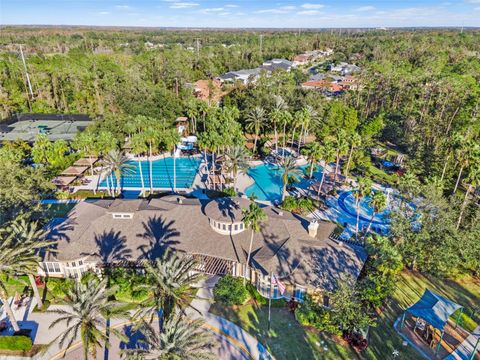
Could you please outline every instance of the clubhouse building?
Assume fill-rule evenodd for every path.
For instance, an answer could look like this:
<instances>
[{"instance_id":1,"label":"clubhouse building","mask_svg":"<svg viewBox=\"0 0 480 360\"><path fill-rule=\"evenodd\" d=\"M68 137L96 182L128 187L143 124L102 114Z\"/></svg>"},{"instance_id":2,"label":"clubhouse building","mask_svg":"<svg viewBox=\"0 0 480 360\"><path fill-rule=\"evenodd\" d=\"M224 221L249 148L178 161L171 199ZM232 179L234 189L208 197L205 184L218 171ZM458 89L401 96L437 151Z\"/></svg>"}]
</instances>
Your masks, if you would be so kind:
<instances>
[{"instance_id":1,"label":"clubhouse building","mask_svg":"<svg viewBox=\"0 0 480 360\"><path fill-rule=\"evenodd\" d=\"M364 249L334 240L331 236L335 228L334 223L310 221L297 215L272 207L263 207L268 219L261 223L261 231L254 234L250 264L246 265L252 231L244 225L242 209L248 208L250 200L243 198L223 198L207 201L172 195L149 200L143 199L88 200L78 203L62 221L57 221L50 226L48 238L58 241L56 251L47 253L41 266L41 276L80 278L85 271L101 272L106 266L141 266L142 261L150 261L160 256L168 248L182 256L194 257L198 271L213 275L231 274L240 277L246 276L264 296L269 297L271 273L287 286L284 296L302 299L306 292L320 296L334 289L338 280L349 277L355 279L359 276L367 256ZM272 294L274 298L281 296L275 285Z\"/></svg>"}]
</instances>

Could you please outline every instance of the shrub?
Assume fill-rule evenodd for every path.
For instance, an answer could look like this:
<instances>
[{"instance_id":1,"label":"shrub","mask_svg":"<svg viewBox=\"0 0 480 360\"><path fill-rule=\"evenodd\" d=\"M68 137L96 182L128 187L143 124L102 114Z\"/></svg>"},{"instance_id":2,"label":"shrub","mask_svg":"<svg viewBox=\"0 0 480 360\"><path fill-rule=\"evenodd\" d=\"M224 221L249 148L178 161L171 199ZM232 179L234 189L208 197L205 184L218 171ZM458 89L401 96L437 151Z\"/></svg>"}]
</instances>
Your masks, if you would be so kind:
<instances>
[{"instance_id":1,"label":"shrub","mask_svg":"<svg viewBox=\"0 0 480 360\"><path fill-rule=\"evenodd\" d=\"M245 303L248 297L248 292L241 278L237 278L230 275L226 275L221 278L215 286L213 292L215 301L221 302L227 305L239 305Z\"/></svg>"},{"instance_id":2,"label":"shrub","mask_svg":"<svg viewBox=\"0 0 480 360\"><path fill-rule=\"evenodd\" d=\"M26 336L0 336L0 350L23 351L27 351L31 349L33 344L31 338Z\"/></svg>"},{"instance_id":3,"label":"shrub","mask_svg":"<svg viewBox=\"0 0 480 360\"><path fill-rule=\"evenodd\" d=\"M312 326L319 330L332 334L340 335L340 330L332 321L331 315L331 311L322 307L317 303L307 294L303 303L299 304L295 312L295 316L297 320L301 325L306 326Z\"/></svg>"},{"instance_id":4,"label":"shrub","mask_svg":"<svg viewBox=\"0 0 480 360\"><path fill-rule=\"evenodd\" d=\"M257 304L264 305L268 303L268 299L267 299L260 294L256 288L252 283L247 283L246 287L248 292L250 296Z\"/></svg>"},{"instance_id":5,"label":"shrub","mask_svg":"<svg viewBox=\"0 0 480 360\"><path fill-rule=\"evenodd\" d=\"M302 214L310 212L315 208L314 204L312 200L307 198L296 198L289 196L290 197L286 197L281 207L285 210L300 214Z\"/></svg>"}]
</instances>

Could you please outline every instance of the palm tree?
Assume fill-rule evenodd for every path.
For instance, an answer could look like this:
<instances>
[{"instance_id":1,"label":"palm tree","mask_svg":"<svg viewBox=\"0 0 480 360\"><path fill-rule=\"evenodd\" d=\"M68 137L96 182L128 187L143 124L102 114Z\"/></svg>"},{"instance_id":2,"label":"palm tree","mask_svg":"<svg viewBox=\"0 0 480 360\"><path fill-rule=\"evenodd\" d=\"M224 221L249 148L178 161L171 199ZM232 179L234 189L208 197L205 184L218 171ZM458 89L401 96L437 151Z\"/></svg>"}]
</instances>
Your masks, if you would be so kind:
<instances>
[{"instance_id":1,"label":"palm tree","mask_svg":"<svg viewBox=\"0 0 480 360\"><path fill-rule=\"evenodd\" d=\"M285 110L283 110L280 115L281 122L283 123L283 148L285 148L286 144L287 133L286 132L287 124L291 124L293 123L293 119L292 115L289 111Z\"/></svg>"},{"instance_id":2,"label":"palm tree","mask_svg":"<svg viewBox=\"0 0 480 360\"><path fill-rule=\"evenodd\" d=\"M326 176L326 169L325 169L329 162L333 161L335 158L336 152L334 147L332 143L326 141L322 148L322 154L321 159L322 157L325 163L325 167L322 172L322 177L319 186L317 194L318 197L320 197L321 190Z\"/></svg>"},{"instance_id":3,"label":"palm tree","mask_svg":"<svg viewBox=\"0 0 480 360\"><path fill-rule=\"evenodd\" d=\"M87 360L89 355L96 360L97 349L103 345L109 347L109 338L105 331L106 319L115 318L128 318L128 313L122 303L110 301L116 290L115 286L107 289L107 277L101 281L91 279L85 284L79 281L67 292L67 308L47 310L47 312L55 315L56 319L50 324L49 329L51 329L58 325L64 326L65 330L56 338L51 343L58 341L61 348L66 344L67 350L79 336L82 341L84 355L84 359ZM109 332L122 339L123 335L115 329L109 329Z\"/></svg>"},{"instance_id":4,"label":"palm tree","mask_svg":"<svg viewBox=\"0 0 480 360\"><path fill-rule=\"evenodd\" d=\"M464 198L460 211L456 227L457 231L459 229L462 221L463 214L467 205L469 196L472 191L480 185L480 151L477 155L477 160L473 161L466 179L468 183L468 187L466 192Z\"/></svg>"},{"instance_id":5,"label":"palm tree","mask_svg":"<svg viewBox=\"0 0 480 360\"><path fill-rule=\"evenodd\" d=\"M248 165L247 158L248 154L243 146L236 146L232 147L226 154L227 162L227 168L232 172L233 182L234 188L236 188L236 184L238 173L241 169L243 171L248 169Z\"/></svg>"},{"instance_id":6,"label":"palm tree","mask_svg":"<svg viewBox=\"0 0 480 360\"><path fill-rule=\"evenodd\" d=\"M479 147L474 140L468 139L465 137L457 136L456 141L457 142L456 155L460 167L453 193L456 193L462 177L463 170L469 166L473 159L474 159Z\"/></svg>"},{"instance_id":7,"label":"palm tree","mask_svg":"<svg viewBox=\"0 0 480 360\"><path fill-rule=\"evenodd\" d=\"M289 180L291 176L297 177L301 176L301 172L296 166L296 161L293 157L287 156L289 157L283 157L280 162L280 166L283 172L282 175L282 199L281 197L282 202L285 200L286 190Z\"/></svg>"},{"instance_id":8,"label":"palm tree","mask_svg":"<svg viewBox=\"0 0 480 360\"><path fill-rule=\"evenodd\" d=\"M93 165L92 156L95 151L95 138L91 132L87 131L84 131L77 134L72 144L75 149L80 150L83 154L83 156L87 156L90 160L90 172L93 177Z\"/></svg>"},{"instance_id":9,"label":"palm tree","mask_svg":"<svg viewBox=\"0 0 480 360\"><path fill-rule=\"evenodd\" d=\"M384 193L380 191L376 191L378 192L374 192L369 202L369 204L373 209L372 215L366 231L365 236L369 233L375 215L380 212L386 207L387 203L386 197Z\"/></svg>"},{"instance_id":10,"label":"palm tree","mask_svg":"<svg viewBox=\"0 0 480 360\"><path fill-rule=\"evenodd\" d=\"M282 111L287 109L287 104L284 99L280 96L278 95L274 95L275 100L275 104L273 109L270 113L269 115L272 122L273 123L275 139L275 150L278 151L278 137L277 124L281 121L282 117Z\"/></svg>"},{"instance_id":11,"label":"palm tree","mask_svg":"<svg viewBox=\"0 0 480 360\"><path fill-rule=\"evenodd\" d=\"M307 105L301 110L300 114L299 121L301 125L301 129L299 138L298 147L297 149L300 153L300 149L302 140L302 135L305 143L306 137L306 133L307 133L310 126L311 121L315 118L316 118L317 114L313 107L309 105Z\"/></svg>"},{"instance_id":12,"label":"palm tree","mask_svg":"<svg viewBox=\"0 0 480 360\"><path fill-rule=\"evenodd\" d=\"M321 157L323 154L323 146L316 142L310 144L306 147L302 149L302 150L303 155L305 155L310 163L310 172L309 177L310 179L314 176L313 175L314 164L319 161Z\"/></svg>"},{"instance_id":13,"label":"palm tree","mask_svg":"<svg viewBox=\"0 0 480 360\"><path fill-rule=\"evenodd\" d=\"M134 173L134 167L129 161L128 157L122 152L118 150L110 150L107 154L103 160L106 168L110 170L111 174L115 174L116 184L116 188L114 187L113 182L113 177L111 177L112 184L113 190L113 196L115 197L117 190L119 194L121 190L121 182L123 175L128 175Z\"/></svg>"},{"instance_id":14,"label":"palm tree","mask_svg":"<svg viewBox=\"0 0 480 360\"><path fill-rule=\"evenodd\" d=\"M140 305L140 309L137 311L136 318L147 318L150 324L154 319L161 310L160 321L160 330L164 322L170 319L177 307L183 312L196 297L197 288L193 286L203 279L203 275L195 271L196 265L195 261L191 258L184 257L180 258L176 254L166 251L162 257L156 259L153 263L145 262L145 268L147 275L146 283L139 286L139 290L149 290L149 295Z\"/></svg>"},{"instance_id":15,"label":"palm tree","mask_svg":"<svg viewBox=\"0 0 480 360\"><path fill-rule=\"evenodd\" d=\"M140 159L140 154L144 154L148 151L148 147L146 143L145 139L142 133L137 133L132 136L131 143L131 150L133 154L137 157L138 167L139 170L142 189L142 194L144 197L145 193L145 186L142 165L142 163Z\"/></svg>"},{"instance_id":16,"label":"palm tree","mask_svg":"<svg viewBox=\"0 0 480 360\"><path fill-rule=\"evenodd\" d=\"M44 233L40 233L36 224L29 225L23 220L16 219L8 227L4 228L0 231L0 298L13 328L16 332L20 330L19 326L15 318L8 299L9 297L4 279L9 276L14 276L18 274L22 274L33 275L28 278L32 281L33 276L37 271L41 258L35 253L55 243L51 241L40 241ZM32 285L35 293L36 285L34 279ZM39 297L38 288L35 295Z\"/></svg>"},{"instance_id":17,"label":"palm tree","mask_svg":"<svg viewBox=\"0 0 480 360\"><path fill-rule=\"evenodd\" d=\"M149 147L149 157L148 155L149 163L149 176L150 194L154 193L153 192L153 188L152 161L152 149L154 145L158 143L159 139L158 131L156 131L153 127L149 126L145 129L144 130L143 135Z\"/></svg>"},{"instance_id":18,"label":"palm tree","mask_svg":"<svg viewBox=\"0 0 480 360\"><path fill-rule=\"evenodd\" d=\"M250 204L248 209L241 209L244 216L243 221L246 227L251 229L251 235L249 249L247 258L247 262L245 267L244 278L244 284L245 284L248 272L249 265L254 236L255 233L260 231L260 223L268 219L265 213L253 200Z\"/></svg>"},{"instance_id":19,"label":"palm tree","mask_svg":"<svg viewBox=\"0 0 480 360\"><path fill-rule=\"evenodd\" d=\"M359 228L360 210L360 204L362 199L371 194L372 190L371 191L372 182L370 179L366 178L359 178L358 181L358 185L357 189L353 192L353 196L355 197L356 219L356 239L358 239Z\"/></svg>"},{"instance_id":20,"label":"palm tree","mask_svg":"<svg viewBox=\"0 0 480 360\"><path fill-rule=\"evenodd\" d=\"M340 129L337 133L335 140L336 154L336 161L334 177L334 186L336 189L336 181L337 177L340 158L348 149L347 134L343 129Z\"/></svg>"},{"instance_id":21,"label":"palm tree","mask_svg":"<svg viewBox=\"0 0 480 360\"><path fill-rule=\"evenodd\" d=\"M212 339L208 332L202 328L203 320L199 319L190 321L183 318L179 314L175 314L172 318L166 321L161 332L157 332L153 327L148 324L143 324L140 330L144 338L143 340L139 341L139 346L135 349L125 350L122 355L125 360L158 360L162 359L169 360L177 359L190 360L216 359L214 355L211 351Z\"/></svg>"},{"instance_id":22,"label":"palm tree","mask_svg":"<svg viewBox=\"0 0 480 360\"><path fill-rule=\"evenodd\" d=\"M38 222L27 222L23 217L11 223L7 228L7 232L9 232L10 236L13 236L17 244L30 244L34 245L36 249L40 249L45 248L54 244L54 241L44 241L47 234L46 230L39 227ZM37 308L43 308L43 303L34 277L34 273L29 272L27 275L37 301Z\"/></svg>"},{"instance_id":23,"label":"palm tree","mask_svg":"<svg viewBox=\"0 0 480 360\"><path fill-rule=\"evenodd\" d=\"M163 132L162 140L165 145L167 149L172 149L173 151L172 158L173 156L173 192L177 191L176 190L176 154L175 156L176 148L176 144L180 142L180 135L177 130L178 129L170 129Z\"/></svg>"},{"instance_id":24,"label":"palm tree","mask_svg":"<svg viewBox=\"0 0 480 360\"><path fill-rule=\"evenodd\" d=\"M349 171L352 157L353 153L355 149L356 148L361 145L362 139L360 135L355 132L350 135L350 140L349 138L350 144L350 148L347 162L345 170L345 176L348 176Z\"/></svg>"},{"instance_id":25,"label":"palm tree","mask_svg":"<svg viewBox=\"0 0 480 360\"><path fill-rule=\"evenodd\" d=\"M252 130L255 134L254 147L253 151L255 154L257 145L258 137L263 126L263 123L265 119L265 110L257 105L247 116L246 121L246 130L252 132Z\"/></svg>"}]
</instances>

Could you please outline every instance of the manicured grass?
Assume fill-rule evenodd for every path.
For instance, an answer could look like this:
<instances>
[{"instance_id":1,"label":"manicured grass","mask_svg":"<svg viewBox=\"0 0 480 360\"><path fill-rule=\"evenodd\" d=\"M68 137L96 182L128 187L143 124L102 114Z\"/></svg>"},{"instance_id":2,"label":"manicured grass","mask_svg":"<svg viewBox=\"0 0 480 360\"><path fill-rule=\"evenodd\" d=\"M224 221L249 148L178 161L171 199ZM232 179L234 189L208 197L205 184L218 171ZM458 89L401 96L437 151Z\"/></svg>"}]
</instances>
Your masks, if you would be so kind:
<instances>
[{"instance_id":1,"label":"manicured grass","mask_svg":"<svg viewBox=\"0 0 480 360\"><path fill-rule=\"evenodd\" d=\"M272 318L270 336L268 336L268 307L264 306L260 307L250 304L239 306L229 307L216 303L211 306L210 312L223 317L238 325L247 331L255 337L271 351L272 355L279 359L324 359L328 360L349 359L359 359L355 352L343 344L338 343L318 332L314 329L304 328L296 321L293 314L283 307L276 308L272 307L271 320ZM342 342L341 338L337 341Z\"/></svg>"},{"instance_id":2,"label":"manicured grass","mask_svg":"<svg viewBox=\"0 0 480 360\"><path fill-rule=\"evenodd\" d=\"M31 349L32 347L32 341L29 337L25 336L0 336L0 350L23 351L27 351Z\"/></svg>"},{"instance_id":3,"label":"manicured grass","mask_svg":"<svg viewBox=\"0 0 480 360\"><path fill-rule=\"evenodd\" d=\"M392 357L392 353L395 349L399 351L401 359L418 359L418 355L411 347L403 347L401 337L399 337L393 328L394 322L405 309L417 301L421 296L426 288L438 293L466 307L466 314L460 324L469 329L480 323L479 318L480 314L472 315L469 309L473 309L475 305L480 303L480 281L477 279L468 278L456 281L447 279L438 279L422 275L416 272L406 272L401 273L397 282L397 288L393 296L382 309L377 328L370 328L369 339L369 346L366 351L365 358L382 360ZM469 315L473 316L472 320Z\"/></svg>"}]
</instances>

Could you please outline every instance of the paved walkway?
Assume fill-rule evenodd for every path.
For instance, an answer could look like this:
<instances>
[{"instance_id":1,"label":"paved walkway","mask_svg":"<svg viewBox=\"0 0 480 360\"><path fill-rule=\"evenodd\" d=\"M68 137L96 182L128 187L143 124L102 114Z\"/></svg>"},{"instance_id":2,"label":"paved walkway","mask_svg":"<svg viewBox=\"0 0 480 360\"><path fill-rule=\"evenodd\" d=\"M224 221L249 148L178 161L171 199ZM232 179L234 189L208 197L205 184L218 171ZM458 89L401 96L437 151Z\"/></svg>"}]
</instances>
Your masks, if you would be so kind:
<instances>
[{"instance_id":1,"label":"paved walkway","mask_svg":"<svg viewBox=\"0 0 480 360\"><path fill-rule=\"evenodd\" d=\"M480 339L480 325L479 325L456 349L443 360L469 360L471 357L478 340ZM476 349L477 355L480 353L480 349Z\"/></svg>"},{"instance_id":2,"label":"paved walkway","mask_svg":"<svg viewBox=\"0 0 480 360\"><path fill-rule=\"evenodd\" d=\"M203 318L206 323L206 327L215 331L218 330L232 342L245 352L249 354L251 359L260 360L274 359L260 342L246 331L229 321L223 318L210 313L209 312L213 297L213 289L219 278L218 276L214 276L207 279L201 286L197 294L198 298L192 301L192 309L187 309L187 315L192 318Z\"/></svg>"}]
</instances>

